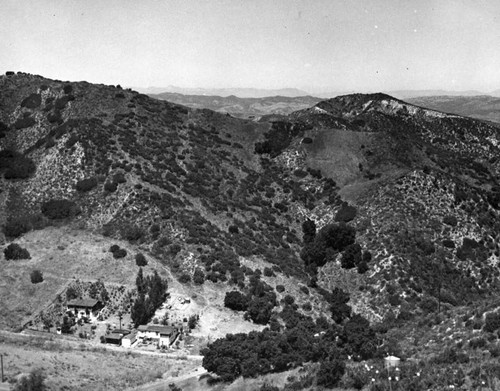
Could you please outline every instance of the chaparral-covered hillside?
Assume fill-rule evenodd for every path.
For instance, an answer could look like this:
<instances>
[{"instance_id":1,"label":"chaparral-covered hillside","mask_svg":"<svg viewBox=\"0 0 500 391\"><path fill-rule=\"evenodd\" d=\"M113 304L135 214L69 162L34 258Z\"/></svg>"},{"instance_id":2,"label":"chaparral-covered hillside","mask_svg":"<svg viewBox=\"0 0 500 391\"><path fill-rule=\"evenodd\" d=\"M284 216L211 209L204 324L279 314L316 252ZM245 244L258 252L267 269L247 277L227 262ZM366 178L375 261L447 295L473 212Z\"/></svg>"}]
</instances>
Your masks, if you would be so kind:
<instances>
[{"instance_id":1,"label":"chaparral-covered hillside","mask_svg":"<svg viewBox=\"0 0 500 391\"><path fill-rule=\"evenodd\" d=\"M483 381L498 385L500 369L493 358L499 355L499 269L500 135L496 125L412 105L384 94L357 94L335 97L289 115L265 115L256 120L241 119L206 109L195 109L154 99L122 87L58 81L23 73L9 73L0 79L0 224L3 228L0 289L0 325L5 329L41 328L53 334L56 323L70 333L81 330L64 315L68 304L91 303L80 309L97 322L83 338L99 344L97 334L101 326L105 343L123 338L121 321L146 339L158 332L159 350L174 349L179 334L183 337L181 349L207 371L212 380L203 379L203 387L235 387L254 378L253 387L292 387L306 389L338 386L355 388L430 389L434 387L473 387ZM381 370L386 354L398 355L404 361L396 384ZM190 387L196 376L185 375L178 384ZM81 390L97 385L100 379L86 385L64 384ZM55 370L49 373L55 387L62 385ZM120 322L111 334L105 323ZM170 329L150 327L155 320ZM292 371L302 366L302 376Z\"/></svg>"}]
</instances>

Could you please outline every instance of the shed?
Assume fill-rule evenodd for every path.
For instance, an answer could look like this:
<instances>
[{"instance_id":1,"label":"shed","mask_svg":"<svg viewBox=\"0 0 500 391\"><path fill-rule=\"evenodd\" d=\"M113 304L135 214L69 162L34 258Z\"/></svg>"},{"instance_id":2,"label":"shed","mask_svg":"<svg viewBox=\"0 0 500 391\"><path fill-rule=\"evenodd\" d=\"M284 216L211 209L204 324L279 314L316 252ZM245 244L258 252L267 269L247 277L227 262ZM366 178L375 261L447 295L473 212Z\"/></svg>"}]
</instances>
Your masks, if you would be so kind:
<instances>
[{"instance_id":1,"label":"shed","mask_svg":"<svg viewBox=\"0 0 500 391\"><path fill-rule=\"evenodd\" d=\"M400 358L393 356L388 356L384 358L385 363L385 367L388 368L395 367L399 367L400 363Z\"/></svg>"},{"instance_id":2,"label":"shed","mask_svg":"<svg viewBox=\"0 0 500 391\"><path fill-rule=\"evenodd\" d=\"M121 345L121 343L123 336L122 334L112 333L110 334L105 335L105 342L108 343L117 345Z\"/></svg>"}]
</instances>

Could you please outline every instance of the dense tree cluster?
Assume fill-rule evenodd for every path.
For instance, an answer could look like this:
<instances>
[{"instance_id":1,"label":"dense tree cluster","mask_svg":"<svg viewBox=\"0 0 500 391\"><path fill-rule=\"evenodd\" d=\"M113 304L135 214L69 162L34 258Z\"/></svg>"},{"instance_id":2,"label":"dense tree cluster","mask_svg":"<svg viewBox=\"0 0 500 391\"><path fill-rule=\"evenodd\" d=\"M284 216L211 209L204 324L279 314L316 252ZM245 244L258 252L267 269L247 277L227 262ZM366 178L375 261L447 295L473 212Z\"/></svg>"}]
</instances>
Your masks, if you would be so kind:
<instances>
[{"instance_id":1,"label":"dense tree cluster","mask_svg":"<svg viewBox=\"0 0 500 391\"><path fill-rule=\"evenodd\" d=\"M323 317L314 322L310 317L297 313L295 305L287 305L279 315L284 323L284 329L275 318L271 323L271 327L265 329L261 332L252 332L248 334L229 334L225 337L217 340L201 352L204 356L203 365L207 370L216 374L224 381L231 381L240 376L247 377L253 377L273 372L281 372L298 366L305 362L321 362L318 383L327 386L334 386L342 376L345 368L343 361L348 355L353 355L355 359L365 359L374 355L377 342L376 336L373 330L365 319L357 315L345 322L344 326L332 325Z\"/></svg>"},{"instance_id":2,"label":"dense tree cluster","mask_svg":"<svg viewBox=\"0 0 500 391\"><path fill-rule=\"evenodd\" d=\"M41 205L41 212L48 218L52 220L56 219L60 219L69 218L74 216L81 212L80 211L79 207L72 201L65 199L53 199L46 202Z\"/></svg>"},{"instance_id":3,"label":"dense tree cluster","mask_svg":"<svg viewBox=\"0 0 500 391\"><path fill-rule=\"evenodd\" d=\"M98 181L96 177L89 177L91 178L86 178L81 180L76 183L75 187L77 191L83 192L87 192L91 190L97 186L98 182Z\"/></svg>"},{"instance_id":4,"label":"dense tree cluster","mask_svg":"<svg viewBox=\"0 0 500 391\"><path fill-rule=\"evenodd\" d=\"M316 234L314 233L316 229L313 222L306 221L303 225L304 237L304 246L300 255L306 266L319 267L323 266L327 261L332 259L335 254L342 251L347 247L355 243L355 229L345 223L333 224L329 224L325 226Z\"/></svg>"},{"instance_id":5,"label":"dense tree cluster","mask_svg":"<svg viewBox=\"0 0 500 391\"><path fill-rule=\"evenodd\" d=\"M131 317L136 327L146 324L151 319L155 312L163 303L167 295L167 281L161 278L155 270L152 276L144 277L142 268L140 268L136 279L136 284L138 295L132 306L131 313Z\"/></svg>"},{"instance_id":6,"label":"dense tree cluster","mask_svg":"<svg viewBox=\"0 0 500 391\"><path fill-rule=\"evenodd\" d=\"M251 320L255 323L264 325L268 323L271 317L273 308L277 305L276 295L273 291L271 287L260 279L260 275L257 274L250 277L250 282L246 294L243 294L238 291L233 291L226 293L224 302L225 306L237 311L246 311L245 316L246 319Z\"/></svg>"}]
</instances>

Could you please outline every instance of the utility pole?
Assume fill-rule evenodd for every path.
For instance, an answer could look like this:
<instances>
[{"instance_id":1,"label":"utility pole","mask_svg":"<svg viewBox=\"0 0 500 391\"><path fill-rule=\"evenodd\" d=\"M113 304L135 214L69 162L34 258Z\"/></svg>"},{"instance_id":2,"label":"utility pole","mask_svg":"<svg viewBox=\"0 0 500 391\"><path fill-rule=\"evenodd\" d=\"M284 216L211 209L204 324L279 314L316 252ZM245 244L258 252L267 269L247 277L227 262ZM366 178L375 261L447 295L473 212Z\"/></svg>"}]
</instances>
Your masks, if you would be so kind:
<instances>
[{"instance_id":1,"label":"utility pole","mask_svg":"<svg viewBox=\"0 0 500 391\"><path fill-rule=\"evenodd\" d=\"M1 379L0 383L3 383L4 382L4 378L3 361L3 354L0 354L1 372Z\"/></svg>"}]
</instances>

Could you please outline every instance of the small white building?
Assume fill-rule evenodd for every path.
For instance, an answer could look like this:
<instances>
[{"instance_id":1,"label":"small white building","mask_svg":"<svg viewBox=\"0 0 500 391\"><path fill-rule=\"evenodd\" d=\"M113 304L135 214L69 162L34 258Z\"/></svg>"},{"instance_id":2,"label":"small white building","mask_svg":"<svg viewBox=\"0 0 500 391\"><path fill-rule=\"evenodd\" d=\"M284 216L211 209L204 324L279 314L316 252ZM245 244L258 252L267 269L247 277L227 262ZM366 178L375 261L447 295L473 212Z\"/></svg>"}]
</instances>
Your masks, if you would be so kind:
<instances>
[{"instance_id":1,"label":"small white building","mask_svg":"<svg viewBox=\"0 0 500 391\"><path fill-rule=\"evenodd\" d=\"M130 348L137 340L137 334L138 333L134 332L133 333L126 335L122 338L121 343L123 347L125 347Z\"/></svg>"}]
</instances>

